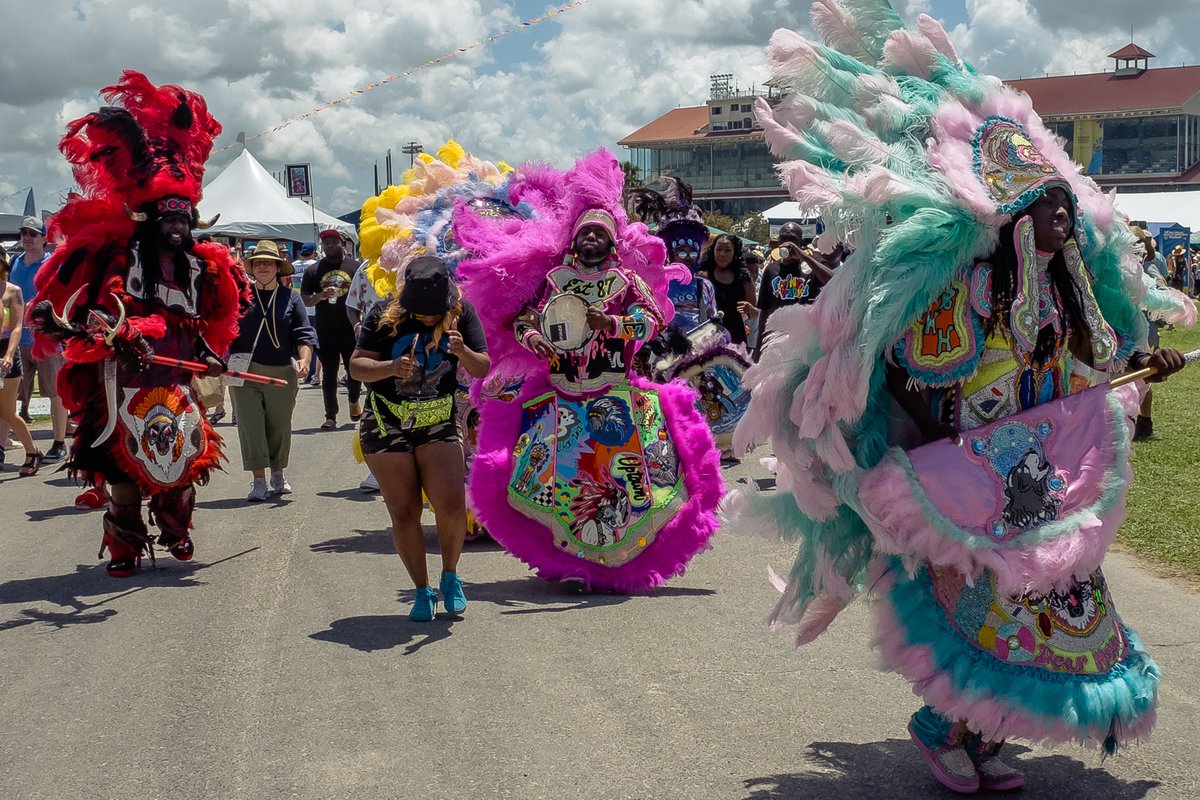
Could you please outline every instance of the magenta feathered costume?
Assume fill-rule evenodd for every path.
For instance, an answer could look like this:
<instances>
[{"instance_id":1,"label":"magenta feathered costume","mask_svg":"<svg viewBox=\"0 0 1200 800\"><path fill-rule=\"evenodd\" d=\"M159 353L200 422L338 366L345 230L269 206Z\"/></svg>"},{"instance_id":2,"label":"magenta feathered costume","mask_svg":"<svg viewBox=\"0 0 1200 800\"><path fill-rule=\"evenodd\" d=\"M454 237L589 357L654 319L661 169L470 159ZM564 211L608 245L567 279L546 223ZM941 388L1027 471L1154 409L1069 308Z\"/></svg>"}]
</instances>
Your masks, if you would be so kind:
<instances>
[{"instance_id":1,"label":"magenta feathered costume","mask_svg":"<svg viewBox=\"0 0 1200 800\"><path fill-rule=\"evenodd\" d=\"M548 580L578 579L597 590L629 592L648 590L683 572L688 560L705 547L718 525L715 512L722 490L717 451L704 419L696 410L696 393L684 384L655 384L632 377L632 355L673 313L666 289L675 267L664 268L665 246L640 223L630 224L620 202L624 177L613 154L598 149L564 173L545 166L526 166L511 184L510 202L530 204L538 216L531 220L499 220L479 217L463 206L455 210L455 239L474 254L457 268L464 295L476 307L487 334L493 371L476 390L481 413L479 447L469 484L472 509L497 541ZM628 331L619 326L583 349L594 359L607 352L619 368L600 381L588 367L575 376L567 362L581 366L588 356L562 355L551 366L522 346L513 330L519 316L539 315L551 295L562 292L562 276L574 269L569 256L574 230L587 211L611 221L614 250L604 270L574 283L585 295L602 282L606 287L592 300L619 318L634 312Z\"/></svg>"}]
</instances>

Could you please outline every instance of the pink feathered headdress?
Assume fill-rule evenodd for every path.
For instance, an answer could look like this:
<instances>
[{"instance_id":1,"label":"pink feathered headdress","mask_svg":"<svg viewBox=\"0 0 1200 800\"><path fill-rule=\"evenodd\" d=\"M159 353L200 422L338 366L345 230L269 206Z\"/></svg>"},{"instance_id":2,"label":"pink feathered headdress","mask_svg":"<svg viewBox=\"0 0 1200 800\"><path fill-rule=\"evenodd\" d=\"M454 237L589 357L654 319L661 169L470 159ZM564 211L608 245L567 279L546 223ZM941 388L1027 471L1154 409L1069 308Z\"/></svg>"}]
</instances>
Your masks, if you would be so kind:
<instances>
[{"instance_id":1,"label":"pink feathered headdress","mask_svg":"<svg viewBox=\"0 0 1200 800\"><path fill-rule=\"evenodd\" d=\"M666 255L664 244L640 223L630 223L622 203L624 177L616 158L603 148L579 159L572 168L564 173L542 164L520 166L510 186L510 203L528 202L537 216L529 220L498 220L478 216L462 203L456 205L453 225L456 242L473 254L459 265L457 274L465 298L475 306L487 336L494 375L523 375L544 369L544 365L520 346L510 332L514 318L539 294L549 270L560 263L569 249L576 224L586 212L601 210L612 220L615 247L621 265L639 275L651 289L654 299L668 319L674 314L666 291L672 272L664 266Z\"/></svg>"}]
</instances>

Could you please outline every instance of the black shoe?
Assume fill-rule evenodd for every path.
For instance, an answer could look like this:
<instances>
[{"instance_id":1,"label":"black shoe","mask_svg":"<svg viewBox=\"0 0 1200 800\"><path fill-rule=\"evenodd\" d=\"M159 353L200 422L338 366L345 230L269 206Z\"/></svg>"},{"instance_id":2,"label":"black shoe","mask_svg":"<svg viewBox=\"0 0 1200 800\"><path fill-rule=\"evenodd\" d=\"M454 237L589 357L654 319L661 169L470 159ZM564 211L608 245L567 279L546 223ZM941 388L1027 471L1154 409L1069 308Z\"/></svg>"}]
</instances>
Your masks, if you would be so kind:
<instances>
[{"instance_id":1,"label":"black shoe","mask_svg":"<svg viewBox=\"0 0 1200 800\"><path fill-rule=\"evenodd\" d=\"M19 413L19 417L23 420L28 424L32 424L33 419L26 408L22 408Z\"/></svg>"},{"instance_id":2,"label":"black shoe","mask_svg":"<svg viewBox=\"0 0 1200 800\"><path fill-rule=\"evenodd\" d=\"M45 455L45 461L52 462L62 460L66 455L66 451L64 442L56 441Z\"/></svg>"},{"instance_id":3,"label":"black shoe","mask_svg":"<svg viewBox=\"0 0 1200 800\"><path fill-rule=\"evenodd\" d=\"M1141 441L1149 439L1153 437L1153 420L1149 417L1138 415L1135 421L1135 427L1133 441Z\"/></svg>"}]
</instances>

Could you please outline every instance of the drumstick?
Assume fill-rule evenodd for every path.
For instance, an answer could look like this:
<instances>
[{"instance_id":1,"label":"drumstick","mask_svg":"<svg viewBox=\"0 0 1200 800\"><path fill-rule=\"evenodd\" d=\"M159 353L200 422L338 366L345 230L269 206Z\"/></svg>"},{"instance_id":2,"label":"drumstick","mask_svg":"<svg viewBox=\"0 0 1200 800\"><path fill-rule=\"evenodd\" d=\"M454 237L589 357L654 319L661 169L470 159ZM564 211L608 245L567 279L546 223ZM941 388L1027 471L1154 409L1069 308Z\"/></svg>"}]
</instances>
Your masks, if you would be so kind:
<instances>
[{"instance_id":1,"label":"drumstick","mask_svg":"<svg viewBox=\"0 0 1200 800\"><path fill-rule=\"evenodd\" d=\"M1116 388L1123 385L1155 375L1160 371L1154 367L1146 367L1130 373L1125 374L1114 379L1109 383L1110 388ZM1200 349L1184 354L1184 359L1185 365L1189 365L1200 359Z\"/></svg>"},{"instance_id":2,"label":"drumstick","mask_svg":"<svg viewBox=\"0 0 1200 800\"><path fill-rule=\"evenodd\" d=\"M208 364L158 355L152 355L147 359L153 363L179 368L197 373L206 372L209 368ZM288 386L287 381L277 378L232 370L227 370L222 374L231 378L240 379L251 382L277 386Z\"/></svg>"}]
</instances>

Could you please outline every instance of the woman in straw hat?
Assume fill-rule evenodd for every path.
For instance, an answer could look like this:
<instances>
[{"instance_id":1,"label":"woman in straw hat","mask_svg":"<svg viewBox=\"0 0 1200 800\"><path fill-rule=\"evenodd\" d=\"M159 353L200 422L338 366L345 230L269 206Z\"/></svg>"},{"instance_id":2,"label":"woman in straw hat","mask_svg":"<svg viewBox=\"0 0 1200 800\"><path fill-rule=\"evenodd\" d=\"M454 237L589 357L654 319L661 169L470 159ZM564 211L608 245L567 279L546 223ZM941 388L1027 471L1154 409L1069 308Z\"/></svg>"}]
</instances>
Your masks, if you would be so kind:
<instances>
[{"instance_id":1,"label":"woman in straw hat","mask_svg":"<svg viewBox=\"0 0 1200 800\"><path fill-rule=\"evenodd\" d=\"M299 295L281 284L281 279L293 274L291 264L280 256L276 243L265 240L259 242L247 260L247 270L253 282L253 295L249 310L240 320L239 334L231 346L230 361L232 368L284 379L288 383L284 387L253 383L230 386L237 415L237 427L244 469L253 473L253 483L247 501L264 502L269 496L289 494L293 490L284 474L289 459L293 412L299 381L306 377L313 347L318 341ZM265 473L270 468L269 484Z\"/></svg>"}]
</instances>

